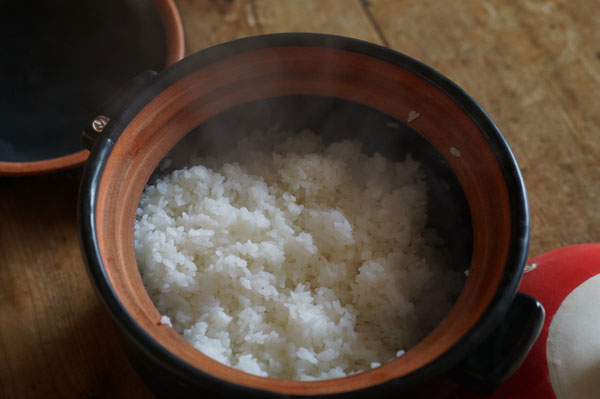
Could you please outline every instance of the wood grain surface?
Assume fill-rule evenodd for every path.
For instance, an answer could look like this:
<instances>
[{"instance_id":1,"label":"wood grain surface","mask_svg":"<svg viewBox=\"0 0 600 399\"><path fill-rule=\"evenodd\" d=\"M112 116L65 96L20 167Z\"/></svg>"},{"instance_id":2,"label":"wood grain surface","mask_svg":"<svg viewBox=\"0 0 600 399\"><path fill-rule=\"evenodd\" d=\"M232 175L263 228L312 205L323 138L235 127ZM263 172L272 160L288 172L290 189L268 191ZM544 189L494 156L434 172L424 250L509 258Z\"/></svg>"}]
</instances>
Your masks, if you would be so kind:
<instances>
[{"instance_id":1,"label":"wood grain surface","mask_svg":"<svg viewBox=\"0 0 600 399\"><path fill-rule=\"evenodd\" d=\"M255 34L289 31L327 32L350 36L389 46L429 64L459 84L483 106L504 133L522 169L529 194L532 221L531 256L569 244L600 241L600 35L600 2L587 0L565 1L526 0L517 2L506 1L376 0L177 0L185 29L187 53L221 42ZM74 173L0 181L0 398L137 398L152 397L126 359L118 343L114 327L88 281L77 242L75 208L79 175Z\"/></svg>"}]
</instances>

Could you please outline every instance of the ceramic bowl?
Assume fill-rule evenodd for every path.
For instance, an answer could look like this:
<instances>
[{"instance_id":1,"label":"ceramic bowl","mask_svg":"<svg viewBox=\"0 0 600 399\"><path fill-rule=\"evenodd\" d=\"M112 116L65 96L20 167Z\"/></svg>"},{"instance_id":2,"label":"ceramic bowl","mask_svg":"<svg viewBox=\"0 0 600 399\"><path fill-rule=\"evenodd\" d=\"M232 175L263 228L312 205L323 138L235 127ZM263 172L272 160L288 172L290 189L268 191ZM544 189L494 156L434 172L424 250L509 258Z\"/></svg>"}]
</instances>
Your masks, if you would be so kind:
<instances>
[{"instance_id":1,"label":"ceramic bowl","mask_svg":"<svg viewBox=\"0 0 600 399\"><path fill-rule=\"evenodd\" d=\"M122 333L124 345L138 371L157 395L195 394L203 390L228 397L365 396L423 392L447 377L478 392L490 392L518 366L536 338L543 319L543 308L532 298L516 293L527 255L529 232L529 217L525 188L517 163L496 125L464 91L434 70L409 57L380 46L348 38L326 35L292 33L245 38L195 53L159 74L149 72L137 78L118 96L119 100L98 114L83 136L92 151L83 175L79 203L80 238L86 263L94 286ZM449 264L459 270L470 269L468 278L452 309L435 329L404 355L375 369L338 379L304 382L257 377L226 366L198 352L170 327L160 324L161 317L144 288L134 257L133 232L135 213L143 188L165 155L186 153L190 148L211 153L217 149L202 145L214 138L227 147L254 128L265 128L272 124L295 129L309 126L329 141L350 137L360 139L366 152L379 152L395 160L411 152L425 167L431 200L429 224L437 229L448 245Z\"/></svg>"},{"instance_id":2,"label":"ceramic bowl","mask_svg":"<svg viewBox=\"0 0 600 399\"><path fill-rule=\"evenodd\" d=\"M9 2L2 6L2 13L7 17L8 23L3 23L0 50L7 55L0 62L4 82L0 98L2 105L3 132L0 136L0 176L19 176L46 173L70 168L83 164L89 153L81 145L79 139L81 126L108 97L134 75L150 68L163 68L183 58L183 31L178 12L172 0L101 0L88 1L68 0L57 2L34 0L29 2Z\"/></svg>"}]
</instances>

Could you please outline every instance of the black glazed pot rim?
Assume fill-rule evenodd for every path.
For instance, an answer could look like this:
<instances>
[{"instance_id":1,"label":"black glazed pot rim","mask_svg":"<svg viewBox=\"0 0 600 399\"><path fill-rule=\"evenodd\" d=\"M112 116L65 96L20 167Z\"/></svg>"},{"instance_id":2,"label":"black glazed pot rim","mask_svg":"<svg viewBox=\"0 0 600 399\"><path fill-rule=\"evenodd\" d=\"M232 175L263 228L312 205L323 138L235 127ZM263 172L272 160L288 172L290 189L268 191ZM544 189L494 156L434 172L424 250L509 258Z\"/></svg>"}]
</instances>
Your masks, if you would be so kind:
<instances>
[{"instance_id":1,"label":"black glazed pot rim","mask_svg":"<svg viewBox=\"0 0 600 399\"><path fill-rule=\"evenodd\" d=\"M406 55L382 46L356 39L326 34L304 33L280 33L238 39L203 50L187 57L158 74L119 114L112 117L110 123L97 141L89 157L82 176L78 206L79 232L82 250L89 274L97 293L120 328L147 356L154 359L180 378L187 381L204 380L212 384L233 389L240 394L274 394L249 387L236 385L207 374L176 357L147 334L131 317L118 298L108 279L99 251L95 219L98 192L104 168L114 145L121 133L138 112L158 94L176 81L199 68L232 55L272 47L310 47L333 48L370 56L402 68L423 79L439 89L463 110L478 128L498 161L508 190L511 220L510 244L501 280L489 305L473 327L455 344L439 357L426 365L400 378L367 389L376 389L391 383L400 390L410 387L446 372L480 344L500 322L516 294L526 260L529 241L529 211L524 183L516 161L506 141L493 121L471 97L454 83L430 67Z\"/></svg>"}]
</instances>

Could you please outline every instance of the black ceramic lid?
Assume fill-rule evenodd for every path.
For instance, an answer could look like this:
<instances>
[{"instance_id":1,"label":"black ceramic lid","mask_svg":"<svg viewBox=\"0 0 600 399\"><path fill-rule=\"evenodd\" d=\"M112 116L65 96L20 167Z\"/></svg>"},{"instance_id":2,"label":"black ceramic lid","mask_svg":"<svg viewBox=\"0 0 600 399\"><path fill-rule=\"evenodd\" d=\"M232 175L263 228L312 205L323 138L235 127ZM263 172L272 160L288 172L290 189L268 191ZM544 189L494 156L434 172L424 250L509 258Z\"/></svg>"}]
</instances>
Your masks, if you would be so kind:
<instances>
[{"instance_id":1,"label":"black ceramic lid","mask_svg":"<svg viewBox=\"0 0 600 399\"><path fill-rule=\"evenodd\" d=\"M183 37L179 17L171 0L32 0L0 2L0 116L2 123L0 138L0 175L28 175L69 168L83 163L88 154L80 142L81 129L108 98L131 78L147 69L159 70L183 56Z\"/></svg>"}]
</instances>

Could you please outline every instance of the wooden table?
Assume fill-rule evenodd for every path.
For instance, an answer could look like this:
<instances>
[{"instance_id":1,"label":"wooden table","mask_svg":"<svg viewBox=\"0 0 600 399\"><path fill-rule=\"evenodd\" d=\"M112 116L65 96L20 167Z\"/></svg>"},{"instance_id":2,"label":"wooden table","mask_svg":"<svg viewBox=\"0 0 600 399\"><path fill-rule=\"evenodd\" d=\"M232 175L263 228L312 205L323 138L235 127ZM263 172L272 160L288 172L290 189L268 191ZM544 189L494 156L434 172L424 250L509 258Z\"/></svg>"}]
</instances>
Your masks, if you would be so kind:
<instances>
[{"instance_id":1,"label":"wooden table","mask_svg":"<svg viewBox=\"0 0 600 399\"><path fill-rule=\"evenodd\" d=\"M587 0L463 1L409 0L177 0L185 28L188 53L234 38L264 33L288 31L324 32L351 36L392 47L429 64L459 84L483 106L500 127L519 161L528 189L532 220L531 256L569 244L600 241L600 2ZM96 298L84 269L77 241L75 208L78 182L77 173L12 180L0 182L0 398L105 397L117 398L152 397L121 352L112 323Z\"/></svg>"}]
</instances>

